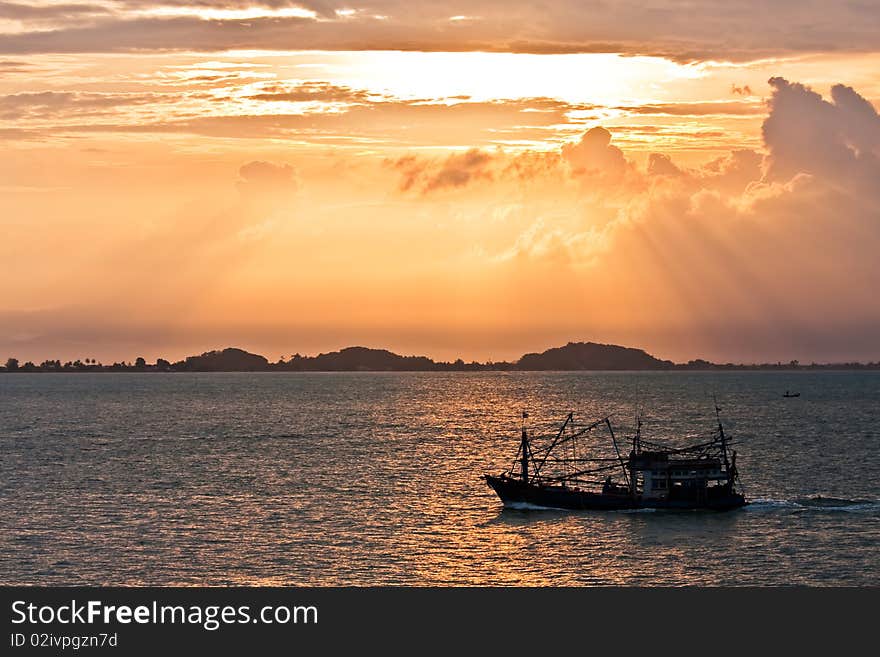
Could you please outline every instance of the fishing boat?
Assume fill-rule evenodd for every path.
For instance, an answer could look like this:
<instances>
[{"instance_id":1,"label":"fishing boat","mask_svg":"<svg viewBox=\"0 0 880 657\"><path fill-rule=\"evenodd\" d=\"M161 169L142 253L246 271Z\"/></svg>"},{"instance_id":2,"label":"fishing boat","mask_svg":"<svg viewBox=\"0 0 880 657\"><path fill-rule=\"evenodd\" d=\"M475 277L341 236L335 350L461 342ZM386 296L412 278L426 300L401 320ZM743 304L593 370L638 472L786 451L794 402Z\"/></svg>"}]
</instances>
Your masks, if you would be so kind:
<instances>
[{"instance_id":1,"label":"fishing boat","mask_svg":"<svg viewBox=\"0 0 880 657\"><path fill-rule=\"evenodd\" d=\"M628 458L623 457L609 416L585 425L576 423L573 413L569 413L554 437L541 439L531 438L525 424L529 414L524 411L519 449L512 467L498 475L484 475L485 481L496 493L506 507L584 510L619 510L642 509L726 511L747 505L745 497L737 488L738 476L735 450L729 450L732 442L726 437L716 403L717 431L712 439L681 447L672 447L644 440L641 435L642 422L639 417ZM614 454L602 457L590 437L597 431L607 428Z\"/></svg>"},{"instance_id":2,"label":"fishing boat","mask_svg":"<svg viewBox=\"0 0 880 657\"><path fill-rule=\"evenodd\" d=\"M800 397L800 392L791 392L787 390L786 391L783 395L784 398L793 398Z\"/></svg>"}]
</instances>

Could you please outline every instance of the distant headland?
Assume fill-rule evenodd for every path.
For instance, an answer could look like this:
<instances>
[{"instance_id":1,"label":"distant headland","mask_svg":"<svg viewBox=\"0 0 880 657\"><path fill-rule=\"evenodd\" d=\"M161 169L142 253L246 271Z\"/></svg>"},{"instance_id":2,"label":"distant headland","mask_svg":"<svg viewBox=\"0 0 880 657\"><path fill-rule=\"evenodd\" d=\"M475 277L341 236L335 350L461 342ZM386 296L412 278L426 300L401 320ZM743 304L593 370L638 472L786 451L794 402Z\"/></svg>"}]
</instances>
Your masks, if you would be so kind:
<instances>
[{"instance_id":1,"label":"distant headland","mask_svg":"<svg viewBox=\"0 0 880 657\"><path fill-rule=\"evenodd\" d=\"M880 362L815 363L803 364L795 360L786 362L751 364L718 363L697 359L682 363L658 359L641 349L589 342L570 342L564 346L548 349L540 353L527 353L514 362L465 362L460 359L453 362L436 361L424 356L402 356L387 350L362 347L350 347L337 351L311 356L295 355L272 362L263 356L235 348L210 351L174 362L159 358L154 364L140 357L131 362L118 362L106 365L91 359L62 362L58 360L46 360L39 364L9 358L0 368L0 373L37 372L304 372L386 372L508 371L628 371L709 370L799 370L832 369L880 370Z\"/></svg>"}]
</instances>

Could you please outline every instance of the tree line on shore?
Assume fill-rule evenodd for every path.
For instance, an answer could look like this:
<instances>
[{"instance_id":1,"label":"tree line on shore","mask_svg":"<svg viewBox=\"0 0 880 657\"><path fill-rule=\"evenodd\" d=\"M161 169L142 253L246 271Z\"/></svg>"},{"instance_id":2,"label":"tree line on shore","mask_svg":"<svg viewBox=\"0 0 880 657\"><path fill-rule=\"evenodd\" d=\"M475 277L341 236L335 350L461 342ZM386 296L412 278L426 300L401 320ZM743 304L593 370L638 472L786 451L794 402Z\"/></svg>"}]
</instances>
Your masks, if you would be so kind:
<instances>
[{"instance_id":1,"label":"tree line on shore","mask_svg":"<svg viewBox=\"0 0 880 657\"><path fill-rule=\"evenodd\" d=\"M796 360L784 362L754 364L714 363L700 358L681 363L658 359L640 349L588 342L578 342L536 353L526 354L514 362L465 362L460 359L452 362L436 361L424 356L402 356L387 350L353 347L314 356L294 355L271 362L263 356L235 348L211 351L174 362L160 358L150 364L141 356L130 362L116 362L106 365L91 358L73 361L45 360L39 364L29 361L22 363L15 358L9 358L0 368L0 373L103 372L157 372L278 371L282 372L373 371L518 371L653 370L728 370L751 369L787 370L818 369L880 369L880 362L813 363L803 364Z\"/></svg>"}]
</instances>

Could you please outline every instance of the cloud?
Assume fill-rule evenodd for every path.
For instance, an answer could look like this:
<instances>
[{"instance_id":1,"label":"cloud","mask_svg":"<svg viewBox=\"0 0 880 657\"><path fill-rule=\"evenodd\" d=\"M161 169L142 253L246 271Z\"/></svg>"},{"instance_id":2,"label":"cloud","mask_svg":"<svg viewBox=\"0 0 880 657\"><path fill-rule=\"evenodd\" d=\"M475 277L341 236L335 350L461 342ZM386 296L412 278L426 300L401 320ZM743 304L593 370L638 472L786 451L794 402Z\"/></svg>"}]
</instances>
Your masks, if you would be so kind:
<instances>
[{"instance_id":1,"label":"cloud","mask_svg":"<svg viewBox=\"0 0 880 657\"><path fill-rule=\"evenodd\" d=\"M503 170L501 175L505 178L512 178L521 183L528 183L540 179L552 179L558 183L560 175L565 175L562 171L563 159L559 152L551 152L526 150L514 156Z\"/></svg>"},{"instance_id":2,"label":"cloud","mask_svg":"<svg viewBox=\"0 0 880 657\"><path fill-rule=\"evenodd\" d=\"M361 104L371 102L373 94L365 90L356 90L349 87L336 85L326 82L308 81L292 86L274 84L263 87L259 93L246 97L250 99L266 101L309 102Z\"/></svg>"},{"instance_id":3,"label":"cloud","mask_svg":"<svg viewBox=\"0 0 880 657\"><path fill-rule=\"evenodd\" d=\"M336 18L336 13L334 8L337 3L326 0L116 0L116 4L131 9L152 9L160 6L166 8L188 8L231 10L262 8L269 10L277 10L289 8L300 8L310 10L320 17L327 18Z\"/></svg>"},{"instance_id":4,"label":"cloud","mask_svg":"<svg viewBox=\"0 0 880 657\"><path fill-rule=\"evenodd\" d=\"M857 91L838 85L824 98L796 84L775 80L762 148L736 150L701 166L663 149L666 126L649 126L655 152L644 165L625 140L626 127L597 128L550 152L479 147L492 129L518 129L524 119L552 126L568 107L541 102L428 104L392 101L353 106L345 122L333 114L179 118L125 129L210 134L239 139L222 152L203 140L189 154L174 152L174 168L147 154L143 163L124 166L125 141L112 142L113 155L86 158L88 197L66 170L82 157L77 148L22 147L7 164L8 181L20 188L4 195L5 216L22 218L10 224L13 259L4 295L22 307L33 298L78 305L86 295L96 308L132 308L158 286L170 293L138 310L140 318L188 316L197 307L200 320L228 328L243 315L254 316L255 333L272 323L280 333L289 326L271 301L280 288L299 299L295 313L315 320L309 331L324 336L330 326L363 331L367 320L329 319L329 306L373 314L369 321L419 324L429 312L433 331L449 334L448 316L470 326L480 324L494 339L513 326L531 341L552 331L561 340L584 334L646 346L669 357L704 355L714 358L876 358L880 311L874 297L880 281L876 256L880 226L876 189L869 187L876 155L876 112ZM457 152L428 157L424 149L381 166L374 149L296 149L274 142L258 146L243 140L249 135L337 135L432 144L433 131L448 122L454 123ZM190 178L201 180L201 200L163 220L156 206L178 204L153 191L159 175L187 198L195 198ZM39 253L91 232L103 235L64 260L64 269L47 269ZM67 322L46 322L52 332L94 341L91 325L78 334ZM18 107L63 106L70 98L18 98ZM216 185L218 171L228 179L239 167L240 204L231 184ZM290 277L292 252L310 275ZM410 190L405 198L387 196L396 182ZM308 194L296 195L298 174L308 181ZM324 283L329 271L357 273ZM293 202L305 222L288 222ZM44 231L33 232L31 217L48 222ZM132 227L156 238L130 240ZM92 168L92 160L114 160L104 169ZM229 258L247 255L241 262L237 274ZM400 291L402 280L413 288L410 297ZM623 171L624 186L608 171ZM45 189L49 184L65 186L61 193ZM14 330L33 330L30 319ZM42 188L25 190L36 179Z\"/></svg>"},{"instance_id":5,"label":"cloud","mask_svg":"<svg viewBox=\"0 0 880 657\"><path fill-rule=\"evenodd\" d=\"M296 191L300 184L293 167L288 164L276 164L271 162L254 160L242 165L239 170L239 180L236 185L242 194L249 197L267 194L290 193Z\"/></svg>"},{"instance_id":6,"label":"cloud","mask_svg":"<svg viewBox=\"0 0 880 657\"><path fill-rule=\"evenodd\" d=\"M440 3L433 0L349 0L344 7L354 12L340 17L332 3L320 1L240 0L116 0L113 14L92 16L77 9L68 11L88 17L88 23L60 21L53 30L43 29L39 23L25 22L25 32L0 34L0 53L68 52L136 52L145 50L214 51L237 49L361 50L460 51L551 53L617 52L632 55L654 55L685 62L712 60L751 61L775 56L832 51L877 51L876 35L880 30L880 14L870 2L842 3L831 12L821 0L807 0L797 5L797 21L792 18L791 3L767 3L762 0L745 0L733 4L716 0L675 3L658 0L562 0L552 3L492 0L452 0ZM255 9L264 9L263 16L209 18L192 15L193 9ZM7 12L30 15L24 18L35 22L42 13L61 12L53 6L7 3ZM292 7L306 8L315 12L315 18L285 15L281 10ZM480 16L480 20L449 21L454 16ZM163 8L162 15L145 14L145 10ZM67 7L104 7L100 5L72 4Z\"/></svg>"},{"instance_id":7,"label":"cloud","mask_svg":"<svg viewBox=\"0 0 880 657\"><path fill-rule=\"evenodd\" d=\"M122 106L149 105L176 100L179 96L168 94L117 94L107 93L43 91L45 92L25 92L0 96L0 118L5 120L38 117L49 117L87 113L92 114L107 112Z\"/></svg>"},{"instance_id":8,"label":"cloud","mask_svg":"<svg viewBox=\"0 0 880 657\"><path fill-rule=\"evenodd\" d=\"M679 176L683 175L683 171L672 162L669 155L657 153L650 153L647 162L647 171L648 175L653 176L661 175L666 176Z\"/></svg>"},{"instance_id":9,"label":"cloud","mask_svg":"<svg viewBox=\"0 0 880 657\"><path fill-rule=\"evenodd\" d=\"M700 173L701 184L707 188L716 189L729 193L742 193L750 183L761 180L764 155L750 149L737 149L724 156L711 161L702 166Z\"/></svg>"},{"instance_id":10,"label":"cloud","mask_svg":"<svg viewBox=\"0 0 880 657\"><path fill-rule=\"evenodd\" d=\"M25 141L29 140L38 141L44 138L46 136L39 131L29 130L18 128L0 128L0 140L21 141Z\"/></svg>"},{"instance_id":11,"label":"cloud","mask_svg":"<svg viewBox=\"0 0 880 657\"><path fill-rule=\"evenodd\" d=\"M546 220L539 219L518 236L512 247L495 258L502 263L511 261L522 264L524 262L541 267L582 267L595 264L594 256L606 248L603 232L590 228L575 232L560 226L550 225Z\"/></svg>"},{"instance_id":12,"label":"cloud","mask_svg":"<svg viewBox=\"0 0 880 657\"><path fill-rule=\"evenodd\" d=\"M8 60L0 60L0 75L7 73L12 73L25 72L29 67L28 62Z\"/></svg>"},{"instance_id":13,"label":"cloud","mask_svg":"<svg viewBox=\"0 0 880 657\"><path fill-rule=\"evenodd\" d=\"M561 152L563 157L569 164L576 174L595 175L617 177L623 174L627 166L623 153L618 147L611 145L611 133L603 127L595 127L588 130L578 142L564 145Z\"/></svg>"},{"instance_id":14,"label":"cloud","mask_svg":"<svg viewBox=\"0 0 880 657\"><path fill-rule=\"evenodd\" d=\"M704 102L652 103L630 106L622 106L615 108L637 115L695 116L738 116L760 114L766 111L762 104L742 101L711 101Z\"/></svg>"},{"instance_id":15,"label":"cloud","mask_svg":"<svg viewBox=\"0 0 880 657\"><path fill-rule=\"evenodd\" d=\"M651 153L643 170L634 167L623 152L613 152L608 131L596 130L577 153L597 171L607 168L627 171L627 194L619 194L613 180L596 179L576 210L553 218L539 214L496 253L495 262L528 289L536 316L551 311L563 290L592 303L603 312L584 320L597 333L654 341L660 349L689 356L702 352L719 359L810 358L875 360L880 323L880 307L873 299L880 282L880 199L878 159L879 127L876 109L855 90L836 84L827 100L805 86L774 77L764 132L764 153L742 148L693 168L679 167L667 153ZM603 207L612 217L603 223L596 214ZM571 157L572 144L561 149ZM534 201L520 201L527 209Z\"/></svg>"},{"instance_id":16,"label":"cloud","mask_svg":"<svg viewBox=\"0 0 880 657\"><path fill-rule=\"evenodd\" d=\"M489 166L493 161L493 155L479 149L474 148L463 153L451 155L442 160L423 158L412 155L403 156L395 160L387 161L387 165L401 173L399 188L403 192L416 189L425 194L445 189L462 187L475 180L491 180L493 176Z\"/></svg>"},{"instance_id":17,"label":"cloud","mask_svg":"<svg viewBox=\"0 0 880 657\"><path fill-rule=\"evenodd\" d=\"M465 185L473 179L492 177L487 170L487 165L493 160L491 155L477 149L472 149L460 155L452 155L447 158L438 172L428 178L423 191L427 192L450 187L459 187Z\"/></svg>"},{"instance_id":18,"label":"cloud","mask_svg":"<svg viewBox=\"0 0 880 657\"><path fill-rule=\"evenodd\" d=\"M544 138L546 130L568 122L567 113L585 106L541 98L504 101L446 103L438 100L414 100L379 97L369 101L340 106L325 104L305 112L273 113L211 114L192 117L192 111L180 112L187 118L179 118L173 114L166 120L149 122L138 119L127 124L121 122L105 123L93 121L79 125L59 126L58 131L71 133L79 132L184 133L238 139L261 138L293 138L324 143L331 141L356 143L361 140L377 143L426 146L495 143L501 139L531 138L537 129ZM337 88L315 86L310 88L341 98L346 93ZM366 97L357 90L352 90L350 99Z\"/></svg>"},{"instance_id":19,"label":"cloud","mask_svg":"<svg viewBox=\"0 0 880 657\"><path fill-rule=\"evenodd\" d=\"M769 103L770 114L762 125L762 133L769 155L766 165L766 178L770 181L786 180L799 173L808 173L877 198L880 173L880 119L874 107L850 87L838 84L831 88L831 103L804 84L790 82L779 76L768 80L773 90Z\"/></svg>"},{"instance_id":20,"label":"cloud","mask_svg":"<svg viewBox=\"0 0 880 657\"><path fill-rule=\"evenodd\" d=\"M29 21L60 20L76 19L85 16L108 15L110 11L107 6L94 4L72 3L45 4L41 5L7 2L0 2L0 18Z\"/></svg>"}]
</instances>

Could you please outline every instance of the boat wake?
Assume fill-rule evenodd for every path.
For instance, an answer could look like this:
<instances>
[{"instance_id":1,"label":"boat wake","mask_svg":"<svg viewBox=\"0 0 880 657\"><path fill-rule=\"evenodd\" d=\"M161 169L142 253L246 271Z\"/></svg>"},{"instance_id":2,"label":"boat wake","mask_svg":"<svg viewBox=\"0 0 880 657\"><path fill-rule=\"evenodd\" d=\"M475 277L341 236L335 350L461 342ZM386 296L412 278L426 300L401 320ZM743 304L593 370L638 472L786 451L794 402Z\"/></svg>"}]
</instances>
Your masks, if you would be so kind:
<instances>
[{"instance_id":1,"label":"boat wake","mask_svg":"<svg viewBox=\"0 0 880 657\"><path fill-rule=\"evenodd\" d=\"M564 511L565 509L547 506L536 505L527 502L505 501L504 504L504 508L519 511Z\"/></svg>"},{"instance_id":2,"label":"boat wake","mask_svg":"<svg viewBox=\"0 0 880 657\"><path fill-rule=\"evenodd\" d=\"M851 499L819 496L811 496L813 497L797 498L790 500L783 500L767 498L759 498L751 501L745 510L758 511L788 510L798 512L818 511L829 512L867 512L880 510L880 500Z\"/></svg>"}]
</instances>

